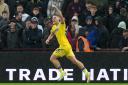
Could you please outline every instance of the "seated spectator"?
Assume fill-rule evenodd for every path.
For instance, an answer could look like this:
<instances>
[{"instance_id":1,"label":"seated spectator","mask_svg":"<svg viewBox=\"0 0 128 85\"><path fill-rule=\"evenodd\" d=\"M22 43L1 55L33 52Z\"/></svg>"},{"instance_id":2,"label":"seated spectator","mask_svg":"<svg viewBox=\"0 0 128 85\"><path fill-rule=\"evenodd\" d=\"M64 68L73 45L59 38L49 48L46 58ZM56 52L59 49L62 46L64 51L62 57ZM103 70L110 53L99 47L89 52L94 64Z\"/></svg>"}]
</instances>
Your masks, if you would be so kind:
<instances>
[{"instance_id":1,"label":"seated spectator","mask_svg":"<svg viewBox=\"0 0 128 85\"><path fill-rule=\"evenodd\" d=\"M25 14L23 5L19 4L20 5L17 5L16 9L16 13L22 13L22 20L23 22L28 21L26 20L30 17L26 12ZM14 14L14 16L15 16L15 15Z\"/></svg>"},{"instance_id":2,"label":"seated spectator","mask_svg":"<svg viewBox=\"0 0 128 85\"><path fill-rule=\"evenodd\" d=\"M121 40L120 41L119 45L122 50L122 52L127 51L128 49L128 29L127 29L123 31L123 36Z\"/></svg>"},{"instance_id":3,"label":"seated spectator","mask_svg":"<svg viewBox=\"0 0 128 85\"><path fill-rule=\"evenodd\" d=\"M108 47L109 33L107 29L103 24L102 20L103 19L99 16L95 18L95 22L97 29L97 47L102 48L107 48Z\"/></svg>"},{"instance_id":4,"label":"seated spectator","mask_svg":"<svg viewBox=\"0 0 128 85\"><path fill-rule=\"evenodd\" d=\"M8 5L3 1L5 0L0 0L0 16L2 16L2 12L5 11L6 11L8 15L8 19L10 14Z\"/></svg>"},{"instance_id":5,"label":"seated spectator","mask_svg":"<svg viewBox=\"0 0 128 85\"><path fill-rule=\"evenodd\" d=\"M76 52L93 52L93 50L91 48L90 43L86 37L87 37L88 33L88 32L85 28L81 28L79 32L79 35L78 39L76 43Z\"/></svg>"},{"instance_id":6,"label":"seated spectator","mask_svg":"<svg viewBox=\"0 0 128 85\"><path fill-rule=\"evenodd\" d=\"M73 50L75 50L76 41L78 36L79 30L81 27L79 24L79 21L77 16L73 16L71 20L71 24L67 27L67 36L69 41L72 46Z\"/></svg>"},{"instance_id":7,"label":"seated spectator","mask_svg":"<svg viewBox=\"0 0 128 85\"><path fill-rule=\"evenodd\" d=\"M118 27L113 30L111 36L111 48L119 48L119 40L123 39L122 38L123 31L126 30L126 23L123 21L121 21L118 25Z\"/></svg>"},{"instance_id":8,"label":"seated spectator","mask_svg":"<svg viewBox=\"0 0 128 85\"><path fill-rule=\"evenodd\" d=\"M38 23L37 19L33 18L31 20L31 24L29 28L24 30L23 33L23 42L24 48L42 48L42 36L43 38L42 30L38 29Z\"/></svg>"}]
</instances>

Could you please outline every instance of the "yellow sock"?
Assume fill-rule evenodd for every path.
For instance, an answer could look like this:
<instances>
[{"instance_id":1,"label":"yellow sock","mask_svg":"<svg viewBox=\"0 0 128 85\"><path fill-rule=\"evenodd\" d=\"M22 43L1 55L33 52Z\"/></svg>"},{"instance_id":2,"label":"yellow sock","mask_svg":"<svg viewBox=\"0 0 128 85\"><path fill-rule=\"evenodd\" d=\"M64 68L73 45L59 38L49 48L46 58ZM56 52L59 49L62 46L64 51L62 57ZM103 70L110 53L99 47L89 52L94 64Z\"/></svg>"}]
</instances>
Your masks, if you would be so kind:
<instances>
[{"instance_id":1,"label":"yellow sock","mask_svg":"<svg viewBox=\"0 0 128 85\"><path fill-rule=\"evenodd\" d=\"M65 71L61 68L59 69L60 73L63 73Z\"/></svg>"},{"instance_id":2,"label":"yellow sock","mask_svg":"<svg viewBox=\"0 0 128 85\"><path fill-rule=\"evenodd\" d=\"M84 69L83 71L85 74L85 76L88 72L87 69Z\"/></svg>"}]
</instances>

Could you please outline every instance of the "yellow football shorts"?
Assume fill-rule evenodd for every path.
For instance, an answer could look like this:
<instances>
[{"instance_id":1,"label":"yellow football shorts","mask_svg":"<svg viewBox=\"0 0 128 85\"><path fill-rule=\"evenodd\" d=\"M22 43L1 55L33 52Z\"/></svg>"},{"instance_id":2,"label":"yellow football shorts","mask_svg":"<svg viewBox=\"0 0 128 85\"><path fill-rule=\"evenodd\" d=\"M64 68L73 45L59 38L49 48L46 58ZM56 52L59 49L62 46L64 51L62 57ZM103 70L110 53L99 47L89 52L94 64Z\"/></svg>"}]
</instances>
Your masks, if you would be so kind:
<instances>
[{"instance_id":1,"label":"yellow football shorts","mask_svg":"<svg viewBox=\"0 0 128 85\"><path fill-rule=\"evenodd\" d=\"M64 56L69 57L74 57L75 56L73 50L72 52L72 48L68 47L64 47L62 48L61 47L57 48L53 53L52 56L55 56L59 58Z\"/></svg>"}]
</instances>

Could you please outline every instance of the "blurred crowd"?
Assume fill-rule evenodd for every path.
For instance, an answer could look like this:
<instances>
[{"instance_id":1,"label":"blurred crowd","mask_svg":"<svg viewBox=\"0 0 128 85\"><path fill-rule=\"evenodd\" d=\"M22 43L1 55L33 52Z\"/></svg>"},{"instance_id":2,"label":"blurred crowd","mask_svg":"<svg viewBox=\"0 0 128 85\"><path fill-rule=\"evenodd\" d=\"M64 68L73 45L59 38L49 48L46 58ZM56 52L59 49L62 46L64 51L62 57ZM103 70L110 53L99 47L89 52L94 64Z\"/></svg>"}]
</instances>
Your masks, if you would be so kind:
<instances>
[{"instance_id":1,"label":"blurred crowd","mask_svg":"<svg viewBox=\"0 0 128 85\"><path fill-rule=\"evenodd\" d=\"M47 44L46 46L45 41L50 34L50 30L52 26L51 16L57 12L52 8L52 4L56 5L62 12L64 16L66 23L67 27L66 30L66 34L69 41L72 46L73 50L78 51L92 52L96 50L99 50L109 48L115 48L122 49L122 52L123 51L127 50L128 46L128 1L126 0L105 0L109 3L106 5L100 6L93 2L93 0L0 0L0 47L1 49L8 48L39 48L47 49L51 50L57 48L58 44L55 37L48 46ZM99 0L100 2L103 0Z\"/></svg>"}]
</instances>

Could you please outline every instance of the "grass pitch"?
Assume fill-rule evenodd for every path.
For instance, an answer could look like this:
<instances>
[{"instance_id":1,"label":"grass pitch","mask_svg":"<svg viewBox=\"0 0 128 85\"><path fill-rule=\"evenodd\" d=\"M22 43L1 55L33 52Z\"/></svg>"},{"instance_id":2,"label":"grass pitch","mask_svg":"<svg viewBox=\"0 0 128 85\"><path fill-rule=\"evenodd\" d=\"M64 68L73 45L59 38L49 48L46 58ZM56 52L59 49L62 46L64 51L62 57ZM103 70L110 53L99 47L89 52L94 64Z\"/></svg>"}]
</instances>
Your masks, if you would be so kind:
<instances>
[{"instance_id":1,"label":"grass pitch","mask_svg":"<svg viewBox=\"0 0 128 85\"><path fill-rule=\"evenodd\" d=\"M0 83L0 85L128 85L128 83Z\"/></svg>"}]
</instances>

